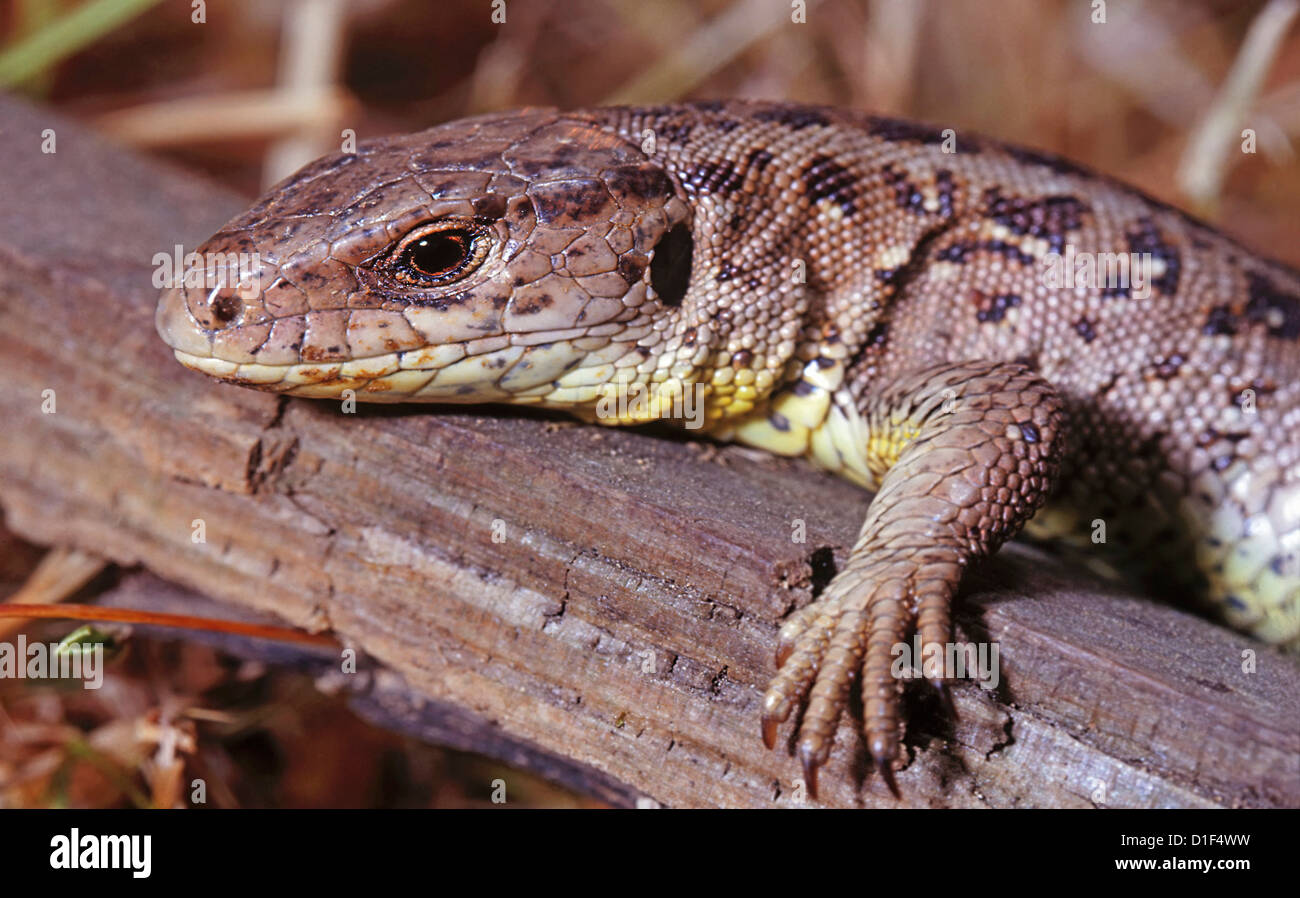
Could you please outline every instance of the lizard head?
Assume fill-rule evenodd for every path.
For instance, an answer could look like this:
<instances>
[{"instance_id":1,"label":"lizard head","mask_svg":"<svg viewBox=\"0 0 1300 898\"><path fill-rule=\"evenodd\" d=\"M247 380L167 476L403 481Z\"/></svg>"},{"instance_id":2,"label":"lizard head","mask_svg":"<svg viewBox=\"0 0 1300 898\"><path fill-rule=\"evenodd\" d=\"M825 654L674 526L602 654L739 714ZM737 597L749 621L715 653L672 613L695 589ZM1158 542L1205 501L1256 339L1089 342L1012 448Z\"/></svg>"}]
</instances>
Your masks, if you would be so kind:
<instances>
[{"instance_id":1,"label":"lizard head","mask_svg":"<svg viewBox=\"0 0 1300 898\"><path fill-rule=\"evenodd\" d=\"M741 351L715 301L696 298L700 251L690 204L669 167L593 117L536 110L453 122L418 134L360 144L355 153L325 156L291 176L187 257L183 278L162 293L156 316L157 330L182 364L227 381L286 394L314 397L354 396L361 401L512 402L560 408L610 424L675 416L695 394L711 420L748 410L753 373L736 384L727 364Z\"/></svg>"}]
</instances>

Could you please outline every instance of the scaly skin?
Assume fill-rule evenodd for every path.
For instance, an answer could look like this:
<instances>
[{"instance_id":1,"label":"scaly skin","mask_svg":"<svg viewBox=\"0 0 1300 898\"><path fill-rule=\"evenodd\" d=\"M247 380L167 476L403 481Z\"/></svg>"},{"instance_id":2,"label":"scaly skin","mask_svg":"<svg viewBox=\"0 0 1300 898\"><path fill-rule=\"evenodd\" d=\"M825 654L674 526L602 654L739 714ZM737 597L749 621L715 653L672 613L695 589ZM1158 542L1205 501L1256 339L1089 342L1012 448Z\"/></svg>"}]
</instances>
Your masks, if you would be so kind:
<instances>
[{"instance_id":1,"label":"scaly skin","mask_svg":"<svg viewBox=\"0 0 1300 898\"><path fill-rule=\"evenodd\" d=\"M1051 493L1056 499L1028 529L1144 560L1160 580L1258 638L1293 648L1300 644L1300 350L1300 277L1170 208L1055 157L963 136L950 148L936 129L834 109L733 102L634 109L530 110L459 121L317 161L286 181L199 248L202 253L257 252L262 270L254 289L184 287L163 293L157 327L182 363L226 380L293 395L386 401L509 402L557 408L609 425L672 417L685 390L703 399L707 433L802 457L878 491L848 563L817 600L782 626L777 675L764 699L763 737L773 744L781 722L804 705L797 746L810 788L827 756L853 680L861 678L867 744L891 789L900 751L899 684L891 675L892 646L919 631L927 657L950 638L950 607L964 568L1016 535ZM1150 285L1049 286L1043 262L1065 251L1150 254ZM1106 545L1092 545L1101 521Z\"/></svg>"}]
</instances>

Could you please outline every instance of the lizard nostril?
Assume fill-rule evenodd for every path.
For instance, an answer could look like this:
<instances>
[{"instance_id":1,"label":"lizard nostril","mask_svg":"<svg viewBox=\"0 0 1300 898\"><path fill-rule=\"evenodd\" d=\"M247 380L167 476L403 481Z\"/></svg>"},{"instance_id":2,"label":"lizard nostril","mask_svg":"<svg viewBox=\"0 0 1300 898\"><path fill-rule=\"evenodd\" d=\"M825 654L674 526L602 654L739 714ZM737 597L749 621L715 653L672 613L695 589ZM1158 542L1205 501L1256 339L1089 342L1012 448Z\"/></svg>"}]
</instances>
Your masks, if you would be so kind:
<instances>
[{"instance_id":1,"label":"lizard nostril","mask_svg":"<svg viewBox=\"0 0 1300 898\"><path fill-rule=\"evenodd\" d=\"M223 326L228 324L238 316L242 309L242 304L238 297L231 293L223 293L214 298L210 303L209 307L215 323Z\"/></svg>"},{"instance_id":2,"label":"lizard nostril","mask_svg":"<svg viewBox=\"0 0 1300 898\"><path fill-rule=\"evenodd\" d=\"M693 238L688 228L680 223L665 234L656 246L650 266L650 284L662 303L667 306L679 306L684 298L690 279L693 251Z\"/></svg>"}]
</instances>

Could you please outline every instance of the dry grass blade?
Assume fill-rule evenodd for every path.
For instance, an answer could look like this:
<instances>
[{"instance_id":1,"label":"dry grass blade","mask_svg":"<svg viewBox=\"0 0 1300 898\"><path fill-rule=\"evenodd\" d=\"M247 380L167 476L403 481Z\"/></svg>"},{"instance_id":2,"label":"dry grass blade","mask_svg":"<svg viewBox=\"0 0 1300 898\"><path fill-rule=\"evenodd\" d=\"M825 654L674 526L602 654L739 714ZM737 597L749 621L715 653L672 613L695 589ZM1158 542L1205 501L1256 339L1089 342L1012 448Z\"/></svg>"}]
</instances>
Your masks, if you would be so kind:
<instances>
[{"instance_id":1,"label":"dry grass blade","mask_svg":"<svg viewBox=\"0 0 1300 898\"><path fill-rule=\"evenodd\" d=\"M84 586L107 565L107 561L98 555L73 547L55 547L45 555L20 589L7 600L9 604L50 605L64 601ZM20 629L26 624L26 618L17 617L0 621L0 639Z\"/></svg>"},{"instance_id":2,"label":"dry grass blade","mask_svg":"<svg viewBox=\"0 0 1300 898\"><path fill-rule=\"evenodd\" d=\"M1233 146L1241 139L1239 129L1259 94L1263 81L1300 9L1299 0L1272 0L1253 21L1225 83L1189 142L1178 171L1178 185L1199 212L1208 213L1216 205L1228 170Z\"/></svg>"}]
</instances>

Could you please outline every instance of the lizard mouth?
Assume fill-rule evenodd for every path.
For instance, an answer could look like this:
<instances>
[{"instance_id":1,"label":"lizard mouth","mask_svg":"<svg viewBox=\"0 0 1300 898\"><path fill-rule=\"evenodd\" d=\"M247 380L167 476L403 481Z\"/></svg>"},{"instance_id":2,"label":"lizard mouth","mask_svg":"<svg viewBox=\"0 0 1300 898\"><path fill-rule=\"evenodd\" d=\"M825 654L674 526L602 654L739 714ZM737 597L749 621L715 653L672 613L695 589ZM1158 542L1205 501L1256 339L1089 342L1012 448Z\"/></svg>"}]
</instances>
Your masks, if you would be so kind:
<instances>
[{"instance_id":1,"label":"lizard mouth","mask_svg":"<svg viewBox=\"0 0 1300 898\"><path fill-rule=\"evenodd\" d=\"M174 348L175 359L186 367L227 382L271 392L313 398L347 398L347 390L360 402L401 402L418 401L464 403L503 402L569 406L591 403L600 394L600 387L615 375L612 364L593 362L589 352L567 341L531 346L506 345L499 339L446 344L345 361L300 362L287 364L240 363Z\"/></svg>"}]
</instances>

